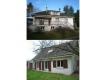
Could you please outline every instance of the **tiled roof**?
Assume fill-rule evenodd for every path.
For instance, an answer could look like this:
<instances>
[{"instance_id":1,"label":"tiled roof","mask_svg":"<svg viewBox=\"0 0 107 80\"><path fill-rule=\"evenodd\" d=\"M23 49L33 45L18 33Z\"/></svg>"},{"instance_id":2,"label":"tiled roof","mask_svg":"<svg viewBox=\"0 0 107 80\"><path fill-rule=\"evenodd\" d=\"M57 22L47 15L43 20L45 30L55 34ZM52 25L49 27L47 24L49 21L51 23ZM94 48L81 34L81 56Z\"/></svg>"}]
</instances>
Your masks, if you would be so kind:
<instances>
[{"instance_id":1,"label":"tiled roof","mask_svg":"<svg viewBox=\"0 0 107 80\"><path fill-rule=\"evenodd\" d=\"M73 53L73 49L70 48L70 46L68 46L68 43L64 43L62 44L53 46L45 48L40 51L40 53L36 54L38 55L34 57L33 60L45 59L55 57L63 56L63 57L67 55L72 55ZM74 46L75 48L75 44L71 44ZM70 42L69 41L69 43L70 43Z\"/></svg>"}]
</instances>

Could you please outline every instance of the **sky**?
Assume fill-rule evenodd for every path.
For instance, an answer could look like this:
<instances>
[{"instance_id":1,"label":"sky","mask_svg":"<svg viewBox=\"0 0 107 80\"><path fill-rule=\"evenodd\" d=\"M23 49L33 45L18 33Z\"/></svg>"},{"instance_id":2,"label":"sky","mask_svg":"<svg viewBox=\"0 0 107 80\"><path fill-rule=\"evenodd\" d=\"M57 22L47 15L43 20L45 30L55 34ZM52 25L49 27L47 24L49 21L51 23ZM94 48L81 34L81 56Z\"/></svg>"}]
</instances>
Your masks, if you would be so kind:
<instances>
[{"instance_id":1,"label":"sky","mask_svg":"<svg viewBox=\"0 0 107 80\"><path fill-rule=\"evenodd\" d=\"M63 11L63 7L66 5L69 5L73 7L74 8L74 12L77 12L75 11L79 9L79 0L27 0L27 4L31 2L35 8L36 7L39 8L41 10L45 10L46 8L46 4L47 2L48 9L51 10L59 10L60 7L62 12Z\"/></svg>"},{"instance_id":2,"label":"sky","mask_svg":"<svg viewBox=\"0 0 107 80\"><path fill-rule=\"evenodd\" d=\"M26 60L30 60L36 56L36 53L33 52L34 48L37 49L39 47L36 45L40 45L39 42L39 40L28 40L26 44L27 44L26 47ZM54 40L55 42L55 44L64 43L62 42L72 41L70 40Z\"/></svg>"}]
</instances>

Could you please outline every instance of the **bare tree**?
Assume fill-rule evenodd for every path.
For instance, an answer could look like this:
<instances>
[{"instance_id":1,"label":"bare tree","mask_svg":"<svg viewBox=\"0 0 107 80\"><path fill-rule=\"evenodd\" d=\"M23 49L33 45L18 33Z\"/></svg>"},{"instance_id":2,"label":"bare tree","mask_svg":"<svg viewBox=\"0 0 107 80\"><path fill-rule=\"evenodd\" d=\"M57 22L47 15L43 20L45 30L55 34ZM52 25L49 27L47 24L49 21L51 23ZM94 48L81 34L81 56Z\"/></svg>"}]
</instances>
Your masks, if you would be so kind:
<instances>
[{"instance_id":1,"label":"bare tree","mask_svg":"<svg viewBox=\"0 0 107 80\"><path fill-rule=\"evenodd\" d=\"M59 44L58 45L60 46L55 46L56 44L54 40L40 40L39 43L39 45L34 45L39 47L36 49L35 50L35 47L33 52L38 53L44 48L52 46L54 46L54 48L56 48L67 51L68 52L73 52L73 54L75 54L79 56L79 41L77 40L69 41L69 42L65 40L66 41L62 40L59 40ZM63 43L67 45L63 46Z\"/></svg>"},{"instance_id":2,"label":"bare tree","mask_svg":"<svg viewBox=\"0 0 107 80\"><path fill-rule=\"evenodd\" d=\"M39 40L39 45L35 45L34 43L34 45L39 47L36 49L34 48L33 52L38 53L44 48L49 47L55 45L55 41L53 40Z\"/></svg>"},{"instance_id":3,"label":"bare tree","mask_svg":"<svg viewBox=\"0 0 107 80\"><path fill-rule=\"evenodd\" d=\"M73 52L73 54L75 54L79 56L79 41L78 40L68 41L70 42L65 41L67 42L64 43L62 39L60 42L59 40L59 46L56 46L54 47L68 52ZM63 43L65 44L66 44L64 47Z\"/></svg>"}]
</instances>

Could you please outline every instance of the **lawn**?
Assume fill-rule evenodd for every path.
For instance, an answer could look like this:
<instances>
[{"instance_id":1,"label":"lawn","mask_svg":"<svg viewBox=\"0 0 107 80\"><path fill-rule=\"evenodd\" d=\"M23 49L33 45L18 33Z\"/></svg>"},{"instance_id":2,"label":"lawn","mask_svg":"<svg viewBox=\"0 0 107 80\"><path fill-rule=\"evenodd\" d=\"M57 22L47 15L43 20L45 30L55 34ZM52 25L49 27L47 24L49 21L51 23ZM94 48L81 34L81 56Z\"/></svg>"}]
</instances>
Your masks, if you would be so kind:
<instances>
[{"instance_id":1,"label":"lawn","mask_svg":"<svg viewBox=\"0 0 107 80\"><path fill-rule=\"evenodd\" d=\"M69 76L61 74L52 73L46 72L35 71L31 70L27 70L27 80L79 80L79 77L74 75L69 75Z\"/></svg>"}]
</instances>

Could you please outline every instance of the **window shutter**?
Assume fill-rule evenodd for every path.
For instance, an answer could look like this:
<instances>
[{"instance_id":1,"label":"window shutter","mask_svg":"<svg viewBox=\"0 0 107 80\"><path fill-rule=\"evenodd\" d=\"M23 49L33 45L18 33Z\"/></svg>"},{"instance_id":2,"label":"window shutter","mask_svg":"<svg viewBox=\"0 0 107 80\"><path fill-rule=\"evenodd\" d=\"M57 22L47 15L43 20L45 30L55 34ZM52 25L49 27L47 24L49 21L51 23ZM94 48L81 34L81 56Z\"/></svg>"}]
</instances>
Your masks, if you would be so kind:
<instances>
[{"instance_id":1,"label":"window shutter","mask_svg":"<svg viewBox=\"0 0 107 80\"><path fill-rule=\"evenodd\" d=\"M68 65L67 60L63 60L63 66L64 68L68 68Z\"/></svg>"}]
</instances>

